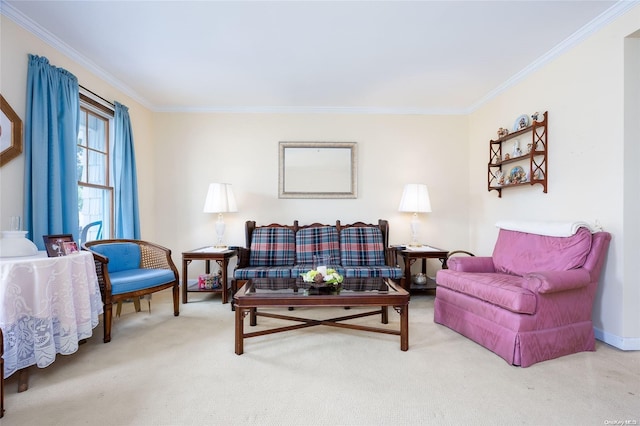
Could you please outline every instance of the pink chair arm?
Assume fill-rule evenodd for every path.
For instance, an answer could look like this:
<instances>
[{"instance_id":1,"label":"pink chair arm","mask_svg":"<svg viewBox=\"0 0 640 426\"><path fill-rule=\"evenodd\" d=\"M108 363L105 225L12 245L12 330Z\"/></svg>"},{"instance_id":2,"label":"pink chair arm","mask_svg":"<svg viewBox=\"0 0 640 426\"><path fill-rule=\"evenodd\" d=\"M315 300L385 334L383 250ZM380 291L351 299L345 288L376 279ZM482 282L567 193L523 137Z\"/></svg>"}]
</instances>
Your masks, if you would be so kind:
<instances>
[{"instance_id":1,"label":"pink chair arm","mask_svg":"<svg viewBox=\"0 0 640 426\"><path fill-rule=\"evenodd\" d=\"M587 286L591 281L590 273L583 268L565 271L553 271L537 272L526 274L523 287L538 293L551 293L577 289Z\"/></svg>"},{"instance_id":2,"label":"pink chair arm","mask_svg":"<svg viewBox=\"0 0 640 426\"><path fill-rule=\"evenodd\" d=\"M495 272L493 261L491 257L480 257L450 257L447 261L448 269L460 272L485 272L483 273Z\"/></svg>"}]
</instances>

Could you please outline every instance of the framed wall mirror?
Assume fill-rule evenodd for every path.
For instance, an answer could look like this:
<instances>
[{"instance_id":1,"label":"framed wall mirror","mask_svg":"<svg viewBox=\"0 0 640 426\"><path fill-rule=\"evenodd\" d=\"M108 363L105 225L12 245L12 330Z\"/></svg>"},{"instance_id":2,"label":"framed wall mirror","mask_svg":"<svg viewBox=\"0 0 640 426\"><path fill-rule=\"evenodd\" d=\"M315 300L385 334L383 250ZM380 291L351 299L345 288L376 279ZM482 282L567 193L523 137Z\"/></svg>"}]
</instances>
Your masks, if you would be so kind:
<instances>
[{"instance_id":1,"label":"framed wall mirror","mask_svg":"<svg viewBox=\"0 0 640 426\"><path fill-rule=\"evenodd\" d=\"M1 94L0 96L0 166L5 164L22 153L22 121Z\"/></svg>"},{"instance_id":2,"label":"framed wall mirror","mask_svg":"<svg viewBox=\"0 0 640 426\"><path fill-rule=\"evenodd\" d=\"M357 143L353 142L279 142L279 198L357 198Z\"/></svg>"}]
</instances>

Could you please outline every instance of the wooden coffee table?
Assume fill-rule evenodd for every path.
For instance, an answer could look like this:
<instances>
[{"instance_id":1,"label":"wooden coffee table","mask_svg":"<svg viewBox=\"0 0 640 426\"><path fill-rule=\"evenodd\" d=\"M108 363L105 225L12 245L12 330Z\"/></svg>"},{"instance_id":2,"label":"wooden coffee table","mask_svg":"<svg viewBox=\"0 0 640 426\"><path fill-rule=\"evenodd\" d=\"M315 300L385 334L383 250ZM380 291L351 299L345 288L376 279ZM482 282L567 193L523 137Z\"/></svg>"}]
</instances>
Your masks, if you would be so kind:
<instances>
[{"instance_id":1,"label":"wooden coffee table","mask_svg":"<svg viewBox=\"0 0 640 426\"><path fill-rule=\"evenodd\" d=\"M408 351L408 323L409 293L404 289L394 284L391 280L380 278L345 278L340 291L331 293L309 288L311 284L302 282L301 278L281 279L260 278L250 280L238 290L234 296L235 304L235 354L243 355L244 339L247 338L321 325L396 335L400 335L400 347L402 351ZM297 316L261 311L257 308L278 307L286 308L307 307L378 307L376 310L322 320L303 318ZM373 327L343 322L347 320L380 314L382 324L388 324L388 306L392 307L400 314L400 330ZM299 324L246 333L244 329L244 317L250 314L250 326L256 326L258 316L274 318L299 322Z\"/></svg>"}]
</instances>

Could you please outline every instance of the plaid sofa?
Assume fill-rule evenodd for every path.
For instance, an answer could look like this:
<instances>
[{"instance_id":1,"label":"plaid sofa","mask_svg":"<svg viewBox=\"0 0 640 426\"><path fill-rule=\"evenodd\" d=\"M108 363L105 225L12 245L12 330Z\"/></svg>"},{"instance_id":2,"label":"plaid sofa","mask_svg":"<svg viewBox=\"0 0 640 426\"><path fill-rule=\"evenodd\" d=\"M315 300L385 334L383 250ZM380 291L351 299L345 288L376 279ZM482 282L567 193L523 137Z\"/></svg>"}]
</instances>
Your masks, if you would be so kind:
<instances>
[{"instance_id":1,"label":"plaid sofa","mask_svg":"<svg viewBox=\"0 0 640 426\"><path fill-rule=\"evenodd\" d=\"M379 220L377 225L360 222L344 225L337 221L335 225L315 224L300 226L296 220L293 225L272 224L258 227L255 221L247 221L245 225L246 237L246 247L234 247L238 254L238 260L234 273L232 288L234 292L246 281L253 278L283 278L296 277L314 268L314 256L323 256L327 261L327 266L335 269L342 275L349 278L383 277L392 279L402 284L403 272L396 264L395 250L388 247L389 226L387 220Z\"/></svg>"}]
</instances>

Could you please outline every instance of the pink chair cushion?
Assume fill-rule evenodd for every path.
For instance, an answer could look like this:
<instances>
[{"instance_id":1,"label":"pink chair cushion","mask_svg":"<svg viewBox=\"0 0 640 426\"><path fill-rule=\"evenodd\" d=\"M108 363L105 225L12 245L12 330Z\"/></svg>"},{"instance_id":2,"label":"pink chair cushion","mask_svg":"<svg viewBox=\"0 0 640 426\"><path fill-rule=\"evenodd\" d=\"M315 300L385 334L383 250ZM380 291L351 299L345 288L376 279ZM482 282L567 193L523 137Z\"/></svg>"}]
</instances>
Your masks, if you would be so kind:
<instances>
[{"instance_id":1,"label":"pink chair cushion","mask_svg":"<svg viewBox=\"0 0 640 426\"><path fill-rule=\"evenodd\" d=\"M493 253L493 260L496 272L501 272L521 276L531 272L544 271L563 271L582 267L591 249L592 233L586 228L579 228L575 235L568 237L557 237L545 236L501 229Z\"/></svg>"}]
</instances>

